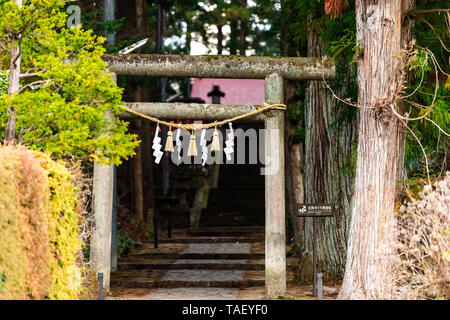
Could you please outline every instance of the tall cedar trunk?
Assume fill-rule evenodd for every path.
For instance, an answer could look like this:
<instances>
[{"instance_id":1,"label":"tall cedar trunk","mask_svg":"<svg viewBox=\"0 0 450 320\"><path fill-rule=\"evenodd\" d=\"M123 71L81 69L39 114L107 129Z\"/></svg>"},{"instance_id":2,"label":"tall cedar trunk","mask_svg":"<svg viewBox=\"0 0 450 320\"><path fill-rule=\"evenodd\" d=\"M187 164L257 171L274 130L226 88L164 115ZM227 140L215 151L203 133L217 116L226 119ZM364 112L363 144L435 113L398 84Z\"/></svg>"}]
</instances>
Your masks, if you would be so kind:
<instances>
[{"instance_id":1,"label":"tall cedar trunk","mask_svg":"<svg viewBox=\"0 0 450 320\"><path fill-rule=\"evenodd\" d=\"M393 253L395 220L394 213L395 190L401 146L400 123L386 108L393 106L399 111L401 106L396 105L394 96L399 76L399 59L402 42L402 21L413 0L396 1L382 0L376 1L356 0L357 41L361 53L357 59L360 113L357 165L347 259L344 280L339 296L340 299L388 299L393 297L392 257Z\"/></svg>"},{"instance_id":2,"label":"tall cedar trunk","mask_svg":"<svg viewBox=\"0 0 450 320\"><path fill-rule=\"evenodd\" d=\"M238 28L238 20L234 18L230 21L230 46L229 44L230 55L237 55L239 31Z\"/></svg>"},{"instance_id":3,"label":"tall cedar trunk","mask_svg":"<svg viewBox=\"0 0 450 320\"><path fill-rule=\"evenodd\" d=\"M347 244L347 237L350 220L350 205L353 182L353 174L342 170L352 153L351 145L356 135L356 121L347 120L343 121L337 121L342 115L342 106L336 104L322 81L309 81L307 86L306 97L305 124L306 128L305 147L305 203L331 203L335 205L336 213L334 217L317 218L318 232L318 267L329 278L342 278L344 270ZM308 33L308 57L319 57L323 55L324 45L318 30L311 28ZM313 244L313 218L305 218L305 224L303 250L303 257L308 260L312 258ZM346 88L341 88L342 93Z\"/></svg>"},{"instance_id":4,"label":"tall cedar trunk","mask_svg":"<svg viewBox=\"0 0 450 320\"><path fill-rule=\"evenodd\" d=\"M142 167L142 148L140 144L136 149L136 153L133 159L133 190L135 203L134 208L135 214L142 223L144 220L144 213L143 190ZM136 132L141 139L142 119L136 119L135 122Z\"/></svg>"},{"instance_id":5,"label":"tall cedar trunk","mask_svg":"<svg viewBox=\"0 0 450 320\"><path fill-rule=\"evenodd\" d=\"M153 135L151 134L149 121L143 121L142 126L142 138L141 147L142 164L143 186L143 191L144 203L143 207L144 213L144 221L150 223L152 222L152 217L154 213L155 204L155 200L153 188L153 161L149 161L149 159L152 159L152 150L151 148Z\"/></svg>"},{"instance_id":6,"label":"tall cedar trunk","mask_svg":"<svg viewBox=\"0 0 450 320\"><path fill-rule=\"evenodd\" d=\"M247 43L246 42L247 23L246 19L242 18L241 17L240 22L239 39L240 37L239 46L239 54L245 56L246 54ZM241 0L241 8L247 8L247 0Z\"/></svg>"},{"instance_id":7,"label":"tall cedar trunk","mask_svg":"<svg viewBox=\"0 0 450 320\"><path fill-rule=\"evenodd\" d=\"M152 143L151 124L149 121L143 121L141 131L142 141L140 145L142 173L142 180L143 208L144 222L151 222L154 212L155 204L153 188L153 162L145 159L152 159L152 151L151 147ZM137 16L137 27L142 36L148 34L147 25L145 17L146 7L146 1L140 0L136 3L141 9L136 12ZM149 79L145 79L144 86L138 85L137 89L140 91L138 99L141 99L138 101L149 101L151 88L148 84ZM141 47L139 50L140 53L145 53L144 50L145 47ZM154 37L158 36L154 33L153 33ZM154 39L156 43L158 39Z\"/></svg>"},{"instance_id":8,"label":"tall cedar trunk","mask_svg":"<svg viewBox=\"0 0 450 320\"><path fill-rule=\"evenodd\" d=\"M285 140L287 143L285 150L285 164L286 205L287 215L291 222L290 226L292 229L288 235L294 237L294 250L297 251L300 249L300 243L301 235L304 229L304 219L297 217L298 204L304 202L303 159L303 143L296 143L293 138L298 125L303 123L297 124L292 120L286 117L285 126ZM286 80L284 85L285 91L285 103L289 105L298 103L295 99L296 82L291 80ZM280 51L282 56L288 56L290 42L286 37L286 22L283 18L280 46ZM281 6L282 14L287 15L289 9L286 5L286 0L281 0Z\"/></svg>"},{"instance_id":9,"label":"tall cedar trunk","mask_svg":"<svg viewBox=\"0 0 450 320\"><path fill-rule=\"evenodd\" d=\"M287 19L281 19L281 23L280 21L282 31L280 35L280 48L281 56L288 56L288 53L290 46L291 41L288 38L288 33L287 26L288 22ZM286 4L286 0L281 0L280 3L281 7L281 11L280 15L287 17L291 16L290 15L289 11L291 8Z\"/></svg>"},{"instance_id":10,"label":"tall cedar trunk","mask_svg":"<svg viewBox=\"0 0 450 320\"><path fill-rule=\"evenodd\" d=\"M189 55L190 55L191 50L192 34L191 25L189 21L187 23L186 40L186 45L185 43L186 48L186 54Z\"/></svg>"},{"instance_id":11,"label":"tall cedar trunk","mask_svg":"<svg viewBox=\"0 0 450 320\"><path fill-rule=\"evenodd\" d=\"M217 36L218 43L217 46L218 55L221 55L223 51L223 37L224 39L223 30L223 25L219 24L217 24L218 33Z\"/></svg>"},{"instance_id":12,"label":"tall cedar trunk","mask_svg":"<svg viewBox=\"0 0 450 320\"><path fill-rule=\"evenodd\" d=\"M304 184L303 179L304 179L302 170L303 168L303 143L294 143L293 137L297 127L290 121L286 121L285 124L287 147L285 151L286 165L285 172L286 182L286 208L288 216L291 221L291 226L293 229L291 235L294 235L294 242L295 252L301 249L301 240L304 228L304 219L297 217L298 207L298 203L304 203Z\"/></svg>"},{"instance_id":13,"label":"tall cedar trunk","mask_svg":"<svg viewBox=\"0 0 450 320\"><path fill-rule=\"evenodd\" d=\"M407 178L407 173L404 164L405 150L406 128L401 127L399 132L400 136L400 142L399 146L400 148L399 155L398 176L398 180L404 182ZM414 19L410 16L408 14L402 22L401 37L401 47L404 48L408 47L412 39L412 29L414 25ZM405 0L404 5L411 10L415 10L415 0ZM406 78L408 82L412 79L413 73L408 71Z\"/></svg>"},{"instance_id":14,"label":"tall cedar trunk","mask_svg":"<svg viewBox=\"0 0 450 320\"><path fill-rule=\"evenodd\" d=\"M142 142L136 149L136 154L133 159L134 194L135 204L135 213L138 218L142 223L144 220L144 209L143 190L142 167ZM145 26L143 18L144 4L144 0L136 0L136 26L139 33L145 33ZM137 83L134 93L134 100L141 103L143 95L143 89L141 85ZM139 136L142 136L142 120L138 119L135 122L136 129Z\"/></svg>"},{"instance_id":15,"label":"tall cedar trunk","mask_svg":"<svg viewBox=\"0 0 450 320\"><path fill-rule=\"evenodd\" d=\"M21 47L22 35L20 32L17 36L12 38L11 45L11 59L10 66L9 83L8 94L10 96L19 92L20 86L21 59L22 56ZM10 116L7 123L5 135L5 142L10 142L15 140L16 130L16 116L15 111L13 106L8 107L8 113ZM20 7L21 9L22 5L22 0L14 0L14 3Z\"/></svg>"},{"instance_id":16,"label":"tall cedar trunk","mask_svg":"<svg viewBox=\"0 0 450 320\"><path fill-rule=\"evenodd\" d=\"M288 118L285 122L285 140L287 144L285 151L286 166L285 167L286 205L287 215L291 222L290 226L292 229L289 236L294 236L294 249L297 253L301 247L301 240L304 228L304 219L297 217L299 203L304 203L304 194L303 159L303 143L301 143L294 141L294 137L298 124ZM288 105L295 104L294 96L296 88L296 81L285 80L285 101Z\"/></svg>"}]
</instances>

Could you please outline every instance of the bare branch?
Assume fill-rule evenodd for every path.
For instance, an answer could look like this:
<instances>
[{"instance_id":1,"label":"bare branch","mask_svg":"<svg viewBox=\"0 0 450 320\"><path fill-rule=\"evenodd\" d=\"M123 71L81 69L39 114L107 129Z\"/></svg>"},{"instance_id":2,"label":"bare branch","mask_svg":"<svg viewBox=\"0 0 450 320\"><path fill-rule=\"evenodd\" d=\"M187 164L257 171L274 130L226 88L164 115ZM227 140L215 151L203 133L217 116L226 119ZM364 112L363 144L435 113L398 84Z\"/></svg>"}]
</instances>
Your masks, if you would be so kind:
<instances>
[{"instance_id":1,"label":"bare branch","mask_svg":"<svg viewBox=\"0 0 450 320\"><path fill-rule=\"evenodd\" d=\"M445 45L440 37L432 25L426 20L422 18L420 19L418 19L428 25L432 30L433 32L436 36L439 41L444 49L448 52L450 52L450 51Z\"/></svg>"},{"instance_id":2,"label":"bare branch","mask_svg":"<svg viewBox=\"0 0 450 320\"><path fill-rule=\"evenodd\" d=\"M0 39L0 47L1 49L10 53L11 51L8 49L6 47Z\"/></svg>"},{"instance_id":3,"label":"bare branch","mask_svg":"<svg viewBox=\"0 0 450 320\"><path fill-rule=\"evenodd\" d=\"M424 69L428 56L428 52L426 52L427 56L426 55L426 59L424 59L423 64L421 66L422 71L420 83L418 85L412 93L406 96L401 97L401 99L407 98L415 94L419 88L420 88L422 84L424 79L424 75L425 73Z\"/></svg>"},{"instance_id":4,"label":"bare branch","mask_svg":"<svg viewBox=\"0 0 450 320\"><path fill-rule=\"evenodd\" d=\"M26 132L29 132L35 130L35 129L33 126L29 128L25 128L20 131L18 135L18 142L21 144L23 144L24 140L23 142L23 137Z\"/></svg>"},{"instance_id":5,"label":"bare branch","mask_svg":"<svg viewBox=\"0 0 450 320\"><path fill-rule=\"evenodd\" d=\"M431 181L429 173L429 169L428 158L424 149L420 141L414 133L401 118L399 121L403 123L403 124L409 131L413 136L419 145L421 149L425 159L425 162L427 174L428 184L431 185Z\"/></svg>"},{"instance_id":6,"label":"bare branch","mask_svg":"<svg viewBox=\"0 0 450 320\"><path fill-rule=\"evenodd\" d=\"M434 124L440 131L441 132L447 136L450 137L450 134L446 133L443 129L432 120L428 118L424 118Z\"/></svg>"},{"instance_id":7,"label":"bare branch","mask_svg":"<svg viewBox=\"0 0 450 320\"><path fill-rule=\"evenodd\" d=\"M437 13L444 12L450 12L450 9L430 9L426 10L419 10L411 11L411 13L416 14L421 14L434 13L439 12Z\"/></svg>"},{"instance_id":8,"label":"bare branch","mask_svg":"<svg viewBox=\"0 0 450 320\"><path fill-rule=\"evenodd\" d=\"M30 83L21 88L18 92L19 93L23 92L24 91L29 88L34 90L35 89L44 87L49 81L50 83L50 79L46 79L48 80L41 80Z\"/></svg>"},{"instance_id":9,"label":"bare branch","mask_svg":"<svg viewBox=\"0 0 450 320\"><path fill-rule=\"evenodd\" d=\"M332 94L334 98L341 102L350 106L360 108L361 106L357 104L352 103L350 100L350 98L346 99L345 100L337 96L329 85L326 81L324 75L324 71L322 74L322 80L328 89ZM323 63L322 66L322 68L325 72L325 67Z\"/></svg>"},{"instance_id":10,"label":"bare branch","mask_svg":"<svg viewBox=\"0 0 450 320\"><path fill-rule=\"evenodd\" d=\"M427 112L423 115L415 118L411 118L405 117L401 115L395 110L394 105L395 104L391 104L391 111L398 117L404 120L409 121L419 120L424 118L431 112L432 108L432 106L428 107L428 108ZM403 99L401 100L409 103L413 105L415 104L418 105L418 104L408 100Z\"/></svg>"},{"instance_id":11,"label":"bare branch","mask_svg":"<svg viewBox=\"0 0 450 320\"><path fill-rule=\"evenodd\" d=\"M443 71L436 58L430 49L426 48L424 48L425 50L429 52L432 59L434 63L438 68L441 72L442 73L448 76L450 76L450 74L447 74L447 73Z\"/></svg>"},{"instance_id":12,"label":"bare branch","mask_svg":"<svg viewBox=\"0 0 450 320\"><path fill-rule=\"evenodd\" d=\"M419 93L420 91L420 93L425 95L434 96L433 94L428 93L421 90L418 90ZM450 98L450 96L437 95L437 97L442 98Z\"/></svg>"},{"instance_id":13,"label":"bare branch","mask_svg":"<svg viewBox=\"0 0 450 320\"><path fill-rule=\"evenodd\" d=\"M42 73L46 71L47 70L43 69L36 72L32 73L29 72L30 70L23 74L20 74L20 78L32 77L37 76L40 74L38 73Z\"/></svg>"}]
</instances>

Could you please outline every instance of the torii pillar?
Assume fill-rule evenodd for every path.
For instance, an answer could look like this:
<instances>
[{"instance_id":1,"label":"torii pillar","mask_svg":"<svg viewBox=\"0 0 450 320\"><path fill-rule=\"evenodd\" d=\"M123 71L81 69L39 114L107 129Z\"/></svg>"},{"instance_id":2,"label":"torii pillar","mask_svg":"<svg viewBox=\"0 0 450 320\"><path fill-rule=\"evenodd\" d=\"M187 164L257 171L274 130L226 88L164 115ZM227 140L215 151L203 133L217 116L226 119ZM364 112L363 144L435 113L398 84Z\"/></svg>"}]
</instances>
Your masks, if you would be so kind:
<instances>
[{"instance_id":1,"label":"torii pillar","mask_svg":"<svg viewBox=\"0 0 450 320\"><path fill-rule=\"evenodd\" d=\"M265 178L265 280L266 294L267 298L272 299L285 294L286 290L286 259L285 236L285 194L284 135L284 111L278 110L270 110L272 116L265 121L265 166L264 170ZM274 104L283 103L283 78L277 74L272 74L266 77L265 84L265 101L270 104Z\"/></svg>"}]
</instances>

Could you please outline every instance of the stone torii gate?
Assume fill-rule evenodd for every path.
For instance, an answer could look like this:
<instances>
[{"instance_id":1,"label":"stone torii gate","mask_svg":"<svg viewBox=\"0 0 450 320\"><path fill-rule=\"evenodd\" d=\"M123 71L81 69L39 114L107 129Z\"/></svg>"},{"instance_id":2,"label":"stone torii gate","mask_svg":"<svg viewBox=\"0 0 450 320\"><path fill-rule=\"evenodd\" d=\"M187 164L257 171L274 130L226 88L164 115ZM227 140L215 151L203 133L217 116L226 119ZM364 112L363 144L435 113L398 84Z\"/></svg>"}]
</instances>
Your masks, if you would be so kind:
<instances>
[{"instance_id":1,"label":"stone torii gate","mask_svg":"<svg viewBox=\"0 0 450 320\"><path fill-rule=\"evenodd\" d=\"M265 79L265 102L272 104L284 103L283 84L285 79L300 80L312 80L333 79L335 75L334 60L317 58L221 56L146 55L106 55L102 58L108 65L109 71L118 75L160 77L218 78ZM271 130L267 131L265 139L265 156L268 160L271 154L278 153L279 169L276 173L265 176L265 274L266 297L273 298L285 294L286 288L285 216L284 116L284 110L271 110L271 117L266 118L261 114L254 116L252 120L265 121L265 128L278 130L278 134L270 134ZM112 166L104 166L94 163L93 205L96 228L91 240L91 266L95 271L104 275L104 288L109 291L111 254L111 223L112 219L114 170ZM144 114L167 120L223 120L256 110L255 106L235 105L136 102L127 103L127 107ZM122 114L123 119L131 116L128 114Z\"/></svg>"}]
</instances>

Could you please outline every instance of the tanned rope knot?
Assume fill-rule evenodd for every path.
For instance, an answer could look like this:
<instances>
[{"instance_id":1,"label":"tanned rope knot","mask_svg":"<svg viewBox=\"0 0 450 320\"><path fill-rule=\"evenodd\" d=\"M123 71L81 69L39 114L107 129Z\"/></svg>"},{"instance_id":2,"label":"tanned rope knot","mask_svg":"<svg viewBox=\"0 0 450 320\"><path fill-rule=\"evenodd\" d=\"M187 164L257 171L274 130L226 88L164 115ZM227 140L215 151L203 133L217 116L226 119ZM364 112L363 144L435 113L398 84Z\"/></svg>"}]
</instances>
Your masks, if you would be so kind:
<instances>
[{"instance_id":1,"label":"tanned rope knot","mask_svg":"<svg viewBox=\"0 0 450 320\"><path fill-rule=\"evenodd\" d=\"M187 130L197 130L201 129L221 126L230 122L234 122L234 121L255 115L268 110L286 110L286 104L269 104L265 102L263 106L254 106L259 108L255 110L229 119L219 121L215 121L210 123L198 124L200 123L190 124L177 124L173 122L169 122L161 120L151 116L148 116L139 112L133 110L124 106L117 106L120 108L130 113L142 118L165 125L172 128L180 128Z\"/></svg>"}]
</instances>

